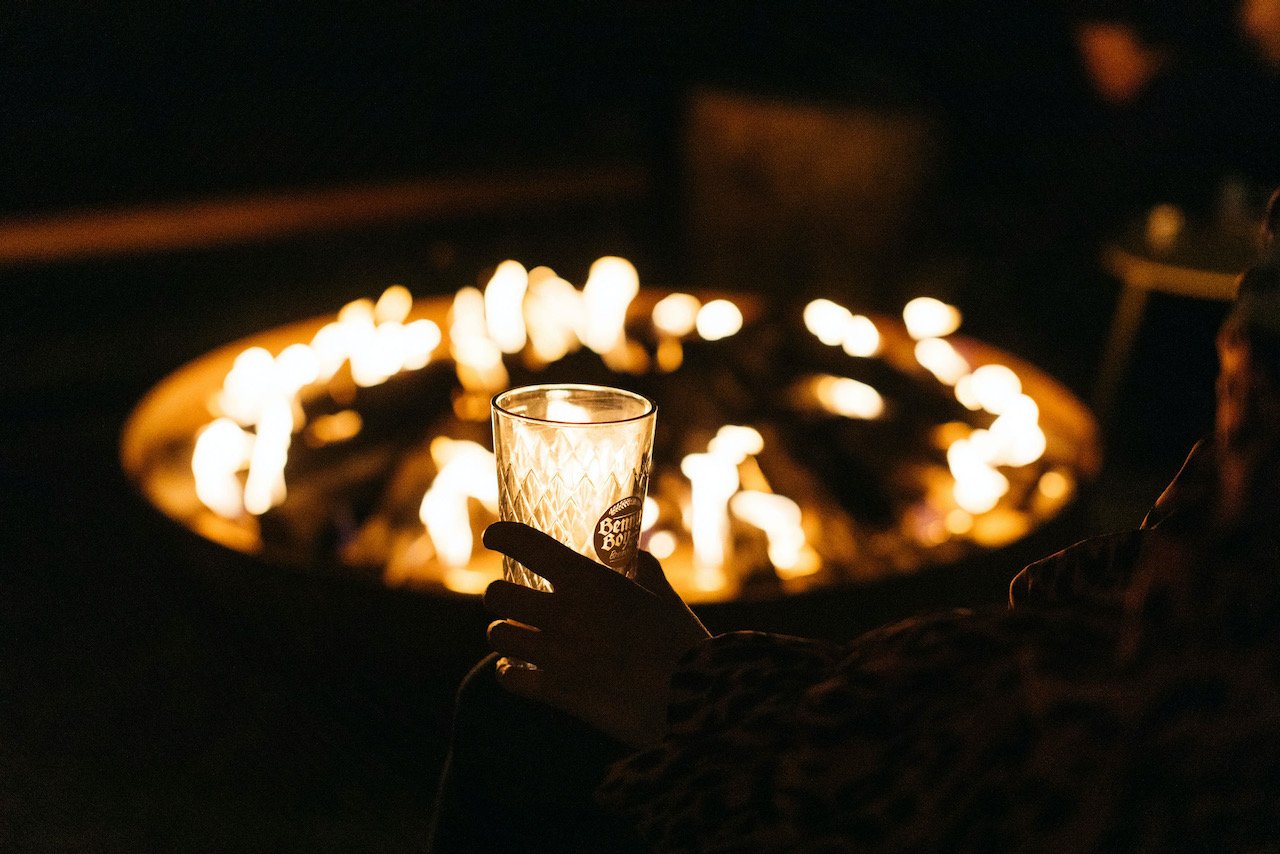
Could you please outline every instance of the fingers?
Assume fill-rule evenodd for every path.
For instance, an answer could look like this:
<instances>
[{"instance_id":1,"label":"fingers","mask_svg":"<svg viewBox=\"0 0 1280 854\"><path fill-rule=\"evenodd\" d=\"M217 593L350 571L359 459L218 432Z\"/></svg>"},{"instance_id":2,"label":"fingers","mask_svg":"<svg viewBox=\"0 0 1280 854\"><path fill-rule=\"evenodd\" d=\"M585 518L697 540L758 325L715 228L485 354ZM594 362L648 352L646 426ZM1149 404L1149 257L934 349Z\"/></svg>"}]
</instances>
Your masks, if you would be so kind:
<instances>
[{"instance_id":1,"label":"fingers","mask_svg":"<svg viewBox=\"0 0 1280 854\"><path fill-rule=\"evenodd\" d=\"M494 650L504 656L528 662L535 665L545 665L547 648L541 632L534 628L507 620L498 620L490 624L487 631L488 640Z\"/></svg>"},{"instance_id":2,"label":"fingers","mask_svg":"<svg viewBox=\"0 0 1280 854\"><path fill-rule=\"evenodd\" d=\"M530 668L522 660L504 657L496 662L495 673L498 684L506 690L528 699L553 705L571 714L578 714L573 697L565 691L552 674L545 669Z\"/></svg>"},{"instance_id":3,"label":"fingers","mask_svg":"<svg viewBox=\"0 0 1280 854\"><path fill-rule=\"evenodd\" d=\"M543 679L544 671L524 667L508 658L504 657L499 659L496 663L496 678L500 686L513 693L531 700L544 700Z\"/></svg>"},{"instance_id":4,"label":"fingers","mask_svg":"<svg viewBox=\"0 0 1280 854\"><path fill-rule=\"evenodd\" d=\"M487 548L500 552L516 560L531 571L547 579L556 588L563 583L595 576L610 576L617 579L621 577L544 533L520 523L499 521L490 525L484 532L483 541Z\"/></svg>"},{"instance_id":5,"label":"fingers","mask_svg":"<svg viewBox=\"0 0 1280 854\"><path fill-rule=\"evenodd\" d=\"M497 580L490 584L484 593L484 604L487 610L497 616L517 621L538 628L547 628L554 620L555 607L552 593L537 590L512 582Z\"/></svg>"}]
</instances>

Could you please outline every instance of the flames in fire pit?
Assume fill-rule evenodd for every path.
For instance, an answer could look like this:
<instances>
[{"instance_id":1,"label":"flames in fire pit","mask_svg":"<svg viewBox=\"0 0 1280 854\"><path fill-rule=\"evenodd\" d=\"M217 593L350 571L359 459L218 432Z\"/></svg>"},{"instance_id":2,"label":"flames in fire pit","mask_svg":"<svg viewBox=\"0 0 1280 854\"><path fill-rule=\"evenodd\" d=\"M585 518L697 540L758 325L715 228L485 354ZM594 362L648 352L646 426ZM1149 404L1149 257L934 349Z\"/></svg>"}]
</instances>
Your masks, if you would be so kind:
<instances>
[{"instance_id":1,"label":"flames in fire pit","mask_svg":"<svg viewBox=\"0 0 1280 854\"><path fill-rule=\"evenodd\" d=\"M950 562L975 549L1007 544L1057 513L1098 465L1094 422L1070 394L1033 368L987 346L954 336L962 320L956 308L926 297L906 304L902 321L858 315L826 298L799 307L767 306L752 297L643 290L632 264L608 256L595 262L581 290L543 266L529 270L513 260L497 265L485 289L464 288L451 298L415 300L403 286L347 305L332 319L294 324L217 351L170 376L141 403L126 429L122 454L126 468L157 507L206 537L273 562L374 575L389 583L476 594L501 571L498 558L478 546L478 532L496 517L496 478L488 425L490 395L526 381L596 382L632 388L658 401L660 408L651 491L642 516L642 545L663 560L675 587L693 601L774 595Z\"/></svg>"}]
</instances>

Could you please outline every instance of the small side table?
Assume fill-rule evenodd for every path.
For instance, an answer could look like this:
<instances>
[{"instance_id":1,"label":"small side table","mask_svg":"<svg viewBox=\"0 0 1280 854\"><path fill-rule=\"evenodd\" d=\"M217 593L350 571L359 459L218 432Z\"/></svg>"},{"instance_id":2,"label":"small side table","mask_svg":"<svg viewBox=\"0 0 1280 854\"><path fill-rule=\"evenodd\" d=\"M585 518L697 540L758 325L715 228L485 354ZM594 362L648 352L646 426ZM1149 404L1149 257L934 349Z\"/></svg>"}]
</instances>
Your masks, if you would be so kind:
<instances>
[{"instance_id":1,"label":"small side table","mask_svg":"<svg viewBox=\"0 0 1280 854\"><path fill-rule=\"evenodd\" d=\"M1254 238L1246 232L1227 233L1217 230L1196 230L1185 227L1160 250L1152 246L1143 224L1138 224L1104 248L1101 259L1102 265L1122 283L1122 290L1115 312L1094 392L1094 409L1101 421L1108 418L1128 369L1133 347L1152 292L1203 300L1230 301L1235 298L1239 275L1256 257Z\"/></svg>"}]
</instances>

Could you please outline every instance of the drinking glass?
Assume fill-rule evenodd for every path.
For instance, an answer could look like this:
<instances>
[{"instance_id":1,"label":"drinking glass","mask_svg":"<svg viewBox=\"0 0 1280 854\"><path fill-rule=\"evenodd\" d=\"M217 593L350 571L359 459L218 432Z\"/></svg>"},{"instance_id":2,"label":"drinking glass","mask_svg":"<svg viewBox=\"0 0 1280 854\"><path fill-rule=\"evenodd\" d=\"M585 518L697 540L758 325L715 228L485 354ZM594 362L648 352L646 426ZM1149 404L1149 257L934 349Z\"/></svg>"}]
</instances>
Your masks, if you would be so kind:
<instances>
[{"instance_id":1,"label":"drinking glass","mask_svg":"<svg viewBox=\"0 0 1280 854\"><path fill-rule=\"evenodd\" d=\"M592 385L561 384L519 387L497 394L492 401L492 418L499 491L499 515L502 520L522 522L542 531L575 550L629 577L634 576L642 511L650 472L656 408L650 399L626 390ZM547 591L550 583L504 556L504 574L508 580Z\"/></svg>"}]
</instances>

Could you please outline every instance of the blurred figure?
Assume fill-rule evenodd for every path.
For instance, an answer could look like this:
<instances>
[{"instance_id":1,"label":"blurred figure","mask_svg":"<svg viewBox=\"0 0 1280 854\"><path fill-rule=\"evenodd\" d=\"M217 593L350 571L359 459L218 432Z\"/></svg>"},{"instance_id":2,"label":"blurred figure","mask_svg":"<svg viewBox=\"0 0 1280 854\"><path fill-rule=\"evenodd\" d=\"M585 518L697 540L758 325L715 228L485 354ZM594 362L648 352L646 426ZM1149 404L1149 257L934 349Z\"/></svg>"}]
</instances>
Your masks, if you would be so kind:
<instances>
[{"instance_id":1,"label":"blurred figure","mask_svg":"<svg viewBox=\"0 0 1280 854\"><path fill-rule=\"evenodd\" d=\"M1085 134L1095 161L1090 185L1105 198L1114 199L1116 212L1129 217L1161 202L1179 205L1196 218L1215 214L1225 185L1270 186L1280 177L1280 128L1274 120L1280 101L1280 79L1255 56L1273 63L1280 59L1280 1L1248 0L1241 4L1156 3L1149 0L1075 0L1070 5L1071 26L1083 70L1095 97L1096 109Z\"/></svg>"},{"instance_id":2,"label":"blurred figure","mask_svg":"<svg viewBox=\"0 0 1280 854\"><path fill-rule=\"evenodd\" d=\"M1239 11L1240 27L1261 61L1270 66L1273 71L1280 71L1280 0L1244 0Z\"/></svg>"}]
</instances>

